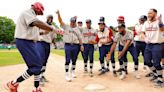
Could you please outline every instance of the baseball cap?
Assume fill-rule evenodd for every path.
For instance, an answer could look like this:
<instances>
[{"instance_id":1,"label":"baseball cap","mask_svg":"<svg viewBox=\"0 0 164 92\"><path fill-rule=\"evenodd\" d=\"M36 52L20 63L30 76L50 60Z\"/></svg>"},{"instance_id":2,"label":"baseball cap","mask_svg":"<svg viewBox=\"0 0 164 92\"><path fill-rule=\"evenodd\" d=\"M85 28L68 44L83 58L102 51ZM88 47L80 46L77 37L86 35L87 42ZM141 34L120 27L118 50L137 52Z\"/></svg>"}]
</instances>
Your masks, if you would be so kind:
<instances>
[{"instance_id":1,"label":"baseball cap","mask_svg":"<svg viewBox=\"0 0 164 92\"><path fill-rule=\"evenodd\" d=\"M100 21L98 24L98 25L103 24L105 25L105 22L104 21Z\"/></svg>"},{"instance_id":2,"label":"baseball cap","mask_svg":"<svg viewBox=\"0 0 164 92\"><path fill-rule=\"evenodd\" d=\"M125 24L118 24L118 28L123 28L121 27L125 28L126 27Z\"/></svg>"},{"instance_id":3,"label":"baseball cap","mask_svg":"<svg viewBox=\"0 0 164 92\"><path fill-rule=\"evenodd\" d=\"M119 16L117 20L120 21L124 21L125 20L124 16Z\"/></svg>"},{"instance_id":4,"label":"baseball cap","mask_svg":"<svg viewBox=\"0 0 164 92\"><path fill-rule=\"evenodd\" d=\"M81 21L76 22L82 24L84 22Z\"/></svg>"},{"instance_id":5,"label":"baseball cap","mask_svg":"<svg viewBox=\"0 0 164 92\"><path fill-rule=\"evenodd\" d=\"M139 19L146 21L147 20L147 16L146 15L142 15L142 17L141 15Z\"/></svg>"},{"instance_id":6,"label":"baseball cap","mask_svg":"<svg viewBox=\"0 0 164 92\"><path fill-rule=\"evenodd\" d=\"M100 21L105 21L105 17L101 16L99 20Z\"/></svg>"},{"instance_id":7,"label":"baseball cap","mask_svg":"<svg viewBox=\"0 0 164 92\"><path fill-rule=\"evenodd\" d=\"M41 12L43 16L44 7L43 4L39 2L36 2L33 4L32 5L35 9L37 12Z\"/></svg>"},{"instance_id":8,"label":"baseball cap","mask_svg":"<svg viewBox=\"0 0 164 92\"><path fill-rule=\"evenodd\" d=\"M91 23L91 19L86 19L86 23Z\"/></svg>"},{"instance_id":9,"label":"baseball cap","mask_svg":"<svg viewBox=\"0 0 164 92\"><path fill-rule=\"evenodd\" d=\"M76 22L76 18L75 17L71 17L70 22Z\"/></svg>"}]
</instances>

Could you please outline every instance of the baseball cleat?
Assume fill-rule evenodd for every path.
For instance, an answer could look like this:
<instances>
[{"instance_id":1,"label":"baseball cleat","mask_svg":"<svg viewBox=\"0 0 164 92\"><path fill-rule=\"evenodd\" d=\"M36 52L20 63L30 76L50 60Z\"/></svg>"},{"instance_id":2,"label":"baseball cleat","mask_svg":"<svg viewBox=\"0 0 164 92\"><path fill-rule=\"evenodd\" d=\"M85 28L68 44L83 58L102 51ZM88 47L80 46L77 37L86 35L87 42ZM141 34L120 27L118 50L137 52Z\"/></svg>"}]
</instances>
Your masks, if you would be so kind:
<instances>
[{"instance_id":1,"label":"baseball cleat","mask_svg":"<svg viewBox=\"0 0 164 92\"><path fill-rule=\"evenodd\" d=\"M72 78L76 78L75 70L72 70L71 75L72 73Z\"/></svg>"},{"instance_id":2,"label":"baseball cleat","mask_svg":"<svg viewBox=\"0 0 164 92\"><path fill-rule=\"evenodd\" d=\"M38 89L31 91L34 92L44 92L40 89L42 88L36 88Z\"/></svg>"},{"instance_id":3,"label":"baseball cleat","mask_svg":"<svg viewBox=\"0 0 164 92\"><path fill-rule=\"evenodd\" d=\"M164 87L164 82L159 80L153 85L156 87Z\"/></svg>"},{"instance_id":4,"label":"baseball cleat","mask_svg":"<svg viewBox=\"0 0 164 92\"><path fill-rule=\"evenodd\" d=\"M122 71L122 75L118 78L121 80L125 79L126 78L126 74L125 71Z\"/></svg>"},{"instance_id":5,"label":"baseball cleat","mask_svg":"<svg viewBox=\"0 0 164 92\"><path fill-rule=\"evenodd\" d=\"M151 72L147 74L146 73L145 77L151 77L155 75Z\"/></svg>"},{"instance_id":6,"label":"baseball cleat","mask_svg":"<svg viewBox=\"0 0 164 92\"><path fill-rule=\"evenodd\" d=\"M11 82L8 82L5 86L6 89L10 92L18 92L18 87L19 85L18 84L14 84L12 80Z\"/></svg>"},{"instance_id":7,"label":"baseball cleat","mask_svg":"<svg viewBox=\"0 0 164 92\"><path fill-rule=\"evenodd\" d=\"M100 75L102 75L106 73L106 70L104 69L103 68L99 74Z\"/></svg>"},{"instance_id":8,"label":"baseball cleat","mask_svg":"<svg viewBox=\"0 0 164 92\"><path fill-rule=\"evenodd\" d=\"M136 79L140 79L141 78L138 72L139 71L134 71L134 75Z\"/></svg>"},{"instance_id":9,"label":"baseball cleat","mask_svg":"<svg viewBox=\"0 0 164 92\"><path fill-rule=\"evenodd\" d=\"M71 82L73 80L69 77L69 73L66 73L66 74L65 78L67 82Z\"/></svg>"},{"instance_id":10,"label":"baseball cleat","mask_svg":"<svg viewBox=\"0 0 164 92\"><path fill-rule=\"evenodd\" d=\"M154 75L155 76L150 77L150 79L148 80L152 81L156 80L158 77Z\"/></svg>"},{"instance_id":11,"label":"baseball cleat","mask_svg":"<svg viewBox=\"0 0 164 92\"><path fill-rule=\"evenodd\" d=\"M105 68L105 71L108 72L110 71L109 68Z\"/></svg>"},{"instance_id":12,"label":"baseball cleat","mask_svg":"<svg viewBox=\"0 0 164 92\"><path fill-rule=\"evenodd\" d=\"M118 70L115 71L119 73L119 75L122 75L122 72L120 71L122 71L120 67Z\"/></svg>"}]
</instances>

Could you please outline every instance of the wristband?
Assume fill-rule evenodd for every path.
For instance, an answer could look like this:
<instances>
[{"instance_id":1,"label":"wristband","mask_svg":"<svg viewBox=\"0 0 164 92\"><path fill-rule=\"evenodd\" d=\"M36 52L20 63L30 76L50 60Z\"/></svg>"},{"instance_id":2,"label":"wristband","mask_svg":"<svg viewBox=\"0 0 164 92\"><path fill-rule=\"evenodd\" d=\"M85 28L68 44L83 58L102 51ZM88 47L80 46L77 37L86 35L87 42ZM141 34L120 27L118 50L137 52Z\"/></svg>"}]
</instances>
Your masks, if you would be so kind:
<instances>
[{"instance_id":1,"label":"wristband","mask_svg":"<svg viewBox=\"0 0 164 92\"><path fill-rule=\"evenodd\" d=\"M163 27L164 26L163 23L159 23L159 27Z\"/></svg>"}]
</instances>

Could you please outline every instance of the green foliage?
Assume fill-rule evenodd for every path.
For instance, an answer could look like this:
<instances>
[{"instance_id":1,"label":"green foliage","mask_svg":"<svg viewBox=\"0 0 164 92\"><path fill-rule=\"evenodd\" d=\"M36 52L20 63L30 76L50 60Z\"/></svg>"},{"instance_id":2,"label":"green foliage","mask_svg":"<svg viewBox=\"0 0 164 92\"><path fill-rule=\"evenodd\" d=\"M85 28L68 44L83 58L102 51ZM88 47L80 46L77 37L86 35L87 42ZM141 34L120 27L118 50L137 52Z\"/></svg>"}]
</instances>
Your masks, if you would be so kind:
<instances>
[{"instance_id":1,"label":"green foliage","mask_svg":"<svg viewBox=\"0 0 164 92\"><path fill-rule=\"evenodd\" d=\"M13 20L9 18L0 16L0 43L10 43L14 40L14 36L15 24Z\"/></svg>"},{"instance_id":2,"label":"green foliage","mask_svg":"<svg viewBox=\"0 0 164 92\"><path fill-rule=\"evenodd\" d=\"M62 41L62 37L64 36L57 34L57 36L55 40L55 42ZM54 22L52 23L55 28L60 29L60 27Z\"/></svg>"}]
</instances>

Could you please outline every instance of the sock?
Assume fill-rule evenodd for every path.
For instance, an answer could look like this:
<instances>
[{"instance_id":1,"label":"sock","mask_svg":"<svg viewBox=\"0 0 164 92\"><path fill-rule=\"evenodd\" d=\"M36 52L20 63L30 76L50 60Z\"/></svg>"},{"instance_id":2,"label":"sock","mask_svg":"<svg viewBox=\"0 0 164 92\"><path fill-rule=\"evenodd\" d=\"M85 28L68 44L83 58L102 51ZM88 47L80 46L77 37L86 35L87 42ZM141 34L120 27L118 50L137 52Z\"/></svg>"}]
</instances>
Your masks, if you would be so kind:
<instances>
[{"instance_id":1,"label":"sock","mask_svg":"<svg viewBox=\"0 0 164 92\"><path fill-rule=\"evenodd\" d=\"M102 70L103 69L105 69L105 67L103 66L105 66L103 62L101 65Z\"/></svg>"},{"instance_id":2,"label":"sock","mask_svg":"<svg viewBox=\"0 0 164 92\"><path fill-rule=\"evenodd\" d=\"M87 68L87 63L84 63L84 67Z\"/></svg>"},{"instance_id":3,"label":"sock","mask_svg":"<svg viewBox=\"0 0 164 92\"><path fill-rule=\"evenodd\" d=\"M38 75L34 75L34 85L36 89L39 87L40 76Z\"/></svg>"},{"instance_id":4,"label":"sock","mask_svg":"<svg viewBox=\"0 0 164 92\"><path fill-rule=\"evenodd\" d=\"M65 65L65 72L68 72L69 70L69 65Z\"/></svg>"},{"instance_id":5,"label":"sock","mask_svg":"<svg viewBox=\"0 0 164 92\"><path fill-rule=\"evenodd\" d=\"M90 63L90 68L92 71L93 65L93 63Z\"/></svg>"},{"instance_id":6,"label":"sock","mask_svg":"<svg viewBox=\"0 0 164 92\"><path fill-rule=\"evenodd\" d=\"M72 65L72 70L75 70L75 65Z\"/></svg>"},{"instance_id":7,"label":"sock","mask_svg":"<svg viewBox=\"0 0 164 92\"><path fill-rule=\"evenodd\" d=\"M112 67L114 71L115 69L115 63L112 63Z\"/></svg>"},{"instance_id":8,"label":"sock","mask_svg":"<svg viewBox=\"0 0 164 92\"><path fill-rule=\"evenodd\" d=\"M134 67L135 71L138 71L138 65L135 65Z\"/></svg>"},{"instance_id":9,"label":"sock","mask_svg":"<svg viewBox=\"0 0 164 92\"><path fill-rule=\"evenodd\" d=\"M15 83L19 83L27 79L34 74L32 73L27 70L26 72L25 72L19 77L14 81L12 82Z\"/></svg>"}]
</instances>

